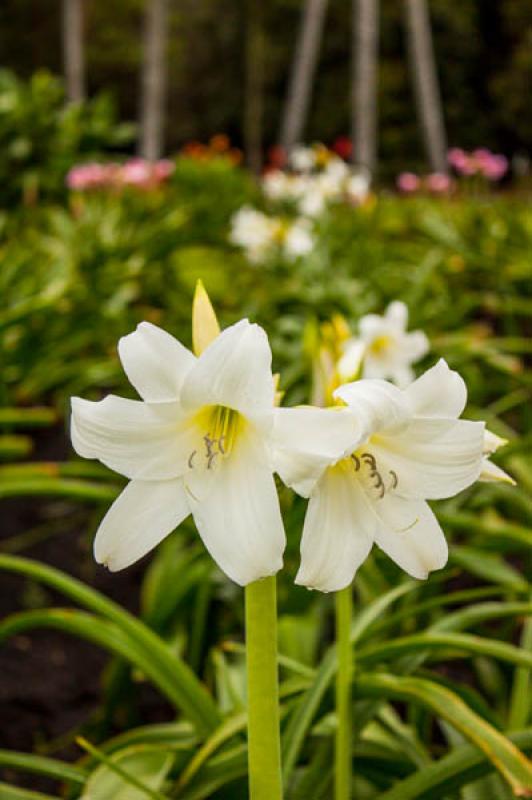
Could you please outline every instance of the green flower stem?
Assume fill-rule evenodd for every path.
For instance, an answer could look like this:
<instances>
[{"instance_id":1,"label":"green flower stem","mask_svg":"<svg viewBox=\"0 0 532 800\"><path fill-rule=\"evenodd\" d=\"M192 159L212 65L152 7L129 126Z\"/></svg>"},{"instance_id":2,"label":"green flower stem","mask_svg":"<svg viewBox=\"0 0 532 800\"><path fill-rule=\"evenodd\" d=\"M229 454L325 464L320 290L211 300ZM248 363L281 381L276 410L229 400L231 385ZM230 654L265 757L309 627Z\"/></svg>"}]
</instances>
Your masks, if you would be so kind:
<instances>
[{"instance_id":1,"label":"green flower stem","mask_svg":"<svg viewBox=\"0 0 532 800\"><path fill-rule=\"evenodd\" d=\"M336 714L337 720L335 758L335 800L350 800L352 783L352 685L353 671L352 648L350 640L350 632L353 608L352 597L352 588L349 586L335 594L336 614L336 630L338 666L336 680Z\"/></svg>"},{"instance_id":2,"label":"green flower stem","mask_svg":"<svg viewBox=\"0 0 532 800\"><path fill-rule=\"evenodd\" d=\"M280 743L277 643L276 577L272 576L246 585L245 591L248 718L248 748L249 800L282 800L282 785Z\"/></svg>"}]
</instances>

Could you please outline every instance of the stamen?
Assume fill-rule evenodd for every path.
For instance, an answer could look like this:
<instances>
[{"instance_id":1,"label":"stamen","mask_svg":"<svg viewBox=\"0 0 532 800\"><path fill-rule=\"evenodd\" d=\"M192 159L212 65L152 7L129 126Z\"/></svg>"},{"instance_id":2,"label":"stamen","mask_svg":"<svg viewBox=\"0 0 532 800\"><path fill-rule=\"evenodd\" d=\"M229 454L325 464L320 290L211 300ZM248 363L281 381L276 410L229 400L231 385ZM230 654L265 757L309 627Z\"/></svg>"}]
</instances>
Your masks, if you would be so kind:
<instances>
[{"instance_id":1,"label":"stamen","mask_svg":"<svg viewBox=\"0 0 532 800\"><path fill-rule=\"evenodd\" d=\"M376 460L374 456L370 453L365 452L360 457L374 469L376 469Z\"/></svg>"},{"instance_id":2,"label":"stamen","mask_svg":"<svg viewBox=\"0 0 532 800\"><path fill-rule=\"evenodd\" d=\"M392 481L391 485L387 487L377 464L377 460L373 454L369 452L363 452L359 455L352 453L350 457L357 472L361 469L362 462L368 466L369 478L373 481L372 486L378 493L378 499L382 499L385 495L387 491L390 491L396 488L398 484L398 475L392 470L389 471Z\"/></svg>"}]
</instances>

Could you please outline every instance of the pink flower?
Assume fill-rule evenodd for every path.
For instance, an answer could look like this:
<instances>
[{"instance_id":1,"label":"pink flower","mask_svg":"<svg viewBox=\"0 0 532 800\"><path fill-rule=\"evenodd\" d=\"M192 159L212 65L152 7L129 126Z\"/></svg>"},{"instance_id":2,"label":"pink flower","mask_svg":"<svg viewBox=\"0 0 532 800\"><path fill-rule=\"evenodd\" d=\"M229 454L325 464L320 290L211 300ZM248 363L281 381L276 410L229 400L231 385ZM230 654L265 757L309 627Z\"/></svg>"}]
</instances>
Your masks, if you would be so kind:
<instances>
[{"instance_id":1,"label":"pink flower","mask_svg":"<svg viewBox=\"0 0 532 800\"><path fill-rule=\"evenodd\" d=\"M426 185L429 191L436 194L440 194L447 193L450 189L452 185L451 179L448 175L441 173L432 173L427 176L426 181Z\"/></svg>"},{"instance_id":2,"label":"pink flower","mask_svg":"<svg viewBox=\"0 0 532 800\"><path fill-rule=\"evenodd\" d=\"M152 178L152 167L151 163L141 158L133 158L126 162L122 167L120 175L121 181L125 184L139 186L144 186L150 183Z\"/></svg>"},{"instance_id":3,"label":"pink flower","mask_svg":"<svg viewBox=\"0 0 532 800\"><path fill-rule=\"evenodd\" d=\"M485 159L481 166L481 171L488 180L497 181L501 179L506 173L508 169L508 160L504 155L498 154L490 154L489 158Z\"/></svg>"},{"instance_id":4,"label":"pink flower","mask_svg":"<svg viewBox=\"0 0 532 800\"><path fill-rule=\"evenodd\" d=\"M175 163L168 159L161 159L153 164L153 172L154 176L157 181L164 181L174 172L175 168Z\"/></svg>"},{"instance_id":5,"label":"pink flower","mask_svg":"<svg viewBox=\"0 0 532 800\"><path fill-rule=\"evenodd\" d=\"M82 191L88 189L99 188L108 184L111 175L116 169L116 165L112 164L107 164L89 163L87 164L74 166L67 175L66 182L68 187L74 190Z\"/></svg>"},{"instance_id":6,"label":"pink flower","mask_svg":"<svg viewBox=\"0 0 532 800\"><path fill-rule=\"evenodd\" d=\"M397 177L396 182L397 188L403 193L414 193L420 189L420 180L418 176L410 172L403 172Z\"/></svg>"}]
</instances>

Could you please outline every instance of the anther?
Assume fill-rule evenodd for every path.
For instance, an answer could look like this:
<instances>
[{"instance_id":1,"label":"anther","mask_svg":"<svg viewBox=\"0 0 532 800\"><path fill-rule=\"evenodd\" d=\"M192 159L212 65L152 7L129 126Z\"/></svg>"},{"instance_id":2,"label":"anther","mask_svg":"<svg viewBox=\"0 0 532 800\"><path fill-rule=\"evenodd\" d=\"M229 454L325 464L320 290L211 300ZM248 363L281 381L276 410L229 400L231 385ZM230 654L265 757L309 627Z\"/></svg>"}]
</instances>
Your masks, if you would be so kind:
<instances>
[{"instance_id":1,"label":"anther","mask_svg":"<svg viewBox=\"0 0 532 800\"><path fill-rule=\"evenodd\" d=\"M392 490L398 487L398 477L394 470L390 470L389 473L392 479L392 483L390 489Z\"/></svg>"},{"instance_id":2,"label":"anther","mask_svg":"<svg viewBox=\"0 0 532 800\"><path fill-rule=\"evenodd\" d=\"M352 461L353 460L356 472L360 470L360 459L354 454L352 454L351 457Z\"/></svg>"},{"instance_id":3,"label":"anther","mask_svg":"<svg viewBox=\"0 0 532 800\"><path fill-rule=\"evenodd\" d=\"M193 460L197 452L195 449L190 455L188 461L188 466L191 470L193 467Z\"/></svg>"},{"instance_id":4,"label":"anther","mask_svg":"<svg viewBox=\"0 0 532 800\"><path fill-rule=\"evenodd\" d=\"M361 458L368 463L375 471L376 467L376 460L374 456L370 453L362 453Z\"/></svg>"},{"instance_id":5,"label":"anther","mask_svg":"<svg viewBox=\"0 0 532 800\"><path fill-rule=\"evenodd\" d=\"M203 438L206 448L206 454L207 458L209 458L213 455L212 448L213 444L215 444L216 440L211 439L208 433Z\"/></svg>"}]
</instances>

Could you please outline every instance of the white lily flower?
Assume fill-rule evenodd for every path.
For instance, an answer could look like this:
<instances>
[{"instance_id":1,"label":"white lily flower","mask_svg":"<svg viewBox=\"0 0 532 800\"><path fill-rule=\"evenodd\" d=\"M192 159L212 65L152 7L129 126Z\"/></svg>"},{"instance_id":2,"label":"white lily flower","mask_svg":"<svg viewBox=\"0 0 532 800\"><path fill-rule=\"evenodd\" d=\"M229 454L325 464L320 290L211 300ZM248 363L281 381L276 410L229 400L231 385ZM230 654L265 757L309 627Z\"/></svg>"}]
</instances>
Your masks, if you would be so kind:
<instances>
[{"instance_id":1,"label":"white lily flower","mask_svg":"<svg viewBox=\"0 0 532 800\"><path fill-rule=\"evenodd\" d=\"M500 448L507 444L507 440L498 436L492 432L486 429L485 431L483 452L484 454L482 469L479 480L483 482L504 482L512 485L516 485L515 480L501 468L495 464L490 460L490 456Z\"/></svg>"},{"instance_id":2,"label":"white lily flower","mask_svg":"<svg viewBox=\"0 0 532 800\"><path fill-rule=\"evenodd\" d=\"M327 197L318 181L312 178L306 191L301 193L299 197L298 208L299 212L306 217L315 218L322 215L326 207Z\"/></svg>"},{"instance_id":3,"label":"white lily flower","mask_svg":"<svg viewBox=\"0 0 532 800\"><path fill-rule=\"evenodd\" d=\"M146 321L119 342L119 354L127 376L140 395L142 402L110 395L98 403L72 398L72 442L77 453L86 458L96 458L131 481L108 511L97 532L94 547L96 560L114 571L125 568L147 554L192 512L199 533L213 558L229 577L242 586L281 569L285 538L270 456L274 417L274 382L271 370L271 352L265 332L260 327L243 320L220 333L197 358L169 334ZM217 323L207 319L211 330Z\"/></svg>"},{"instance_id":4,"label":"white lily flower","mask_svg":"<svg viewBox=\"0 0 532 800\"><path fill-rule=\"evenodd\" d=\"M255 263L260 263L267 255L268 251L275 243L280 226L280 221L248 206L243 206L232 217L231 224L230 241L246 250L249 260Z\"/></svg>"},{"instance_id":5,"label":"white lily flower","mask_svg":"<svg viewBox=\"0 0 532 800\"><path fill-rule=\"evenodd\" d=\"M303 173L310 172L316 165L316 154L314 148L301 145L296 145L291 151L289 155L289 162L291 167L295 170Z\"/></svg>"},{"instance_id":6,"label":"white lily flower","mask_svg":"<svg viewBox=\"0 0 532 800\"><path fill-rule=\"evenodd\" d=\"M286 255L289 259L295 259L311 252L315 245L315 238L312 232L312 227L309 221L305 219L296 219L289 227L285 234L283 242L283 248Z\"/></svg>"},{"instance_id":7,"label":"white lily flower","mask_svg":"<svg viewBox=\"0 0 532 800\"><path fill-rule=\"evenodd\" d=\"M347 180L346 185L346 193L351 202L356 203L360 203L364 201L368 195L370 188L371 181L369 173L359 171L351 174Z\"/></svg>"},{"instance_id":8,"label":"white lily flower","mask_svg":"<svg viewBox=\"0 0 532 800\"><path fill-rule=\"evenodd\" d=\"M430 345L427 336L420 330L407 332L408 318L408 308L402 301L393 301L387 308L383 316L372 314L365 315L359 322L359 337L348 341L345 348L345 357L347 361L352 360L348 350L353 347L357 353L361 342L364 347L364 355L362 371L362 377L385 379L391 380L399 386L404 387L413 381L415 376L411 365L421 359L429 350Z\"/></svg>"},{"instance_id":9,"label":"white lily flower","mask_svg":"<svg viewBox=\"0 0 532 800\"><path fill-rule=\"evenodd\" d=\"M430 571L442 568L447 561L448 551L444 535L426 500L450 497L476 481L480 474L483 456L484 423L458 419L465 405L467 392L463 379L442 360L403 391L388 382L377 380L361 380L336 389L335 397L347 404L347 410L358 424L352 439L344 439L342 456L327 456L321 440L327 437L325 428L322 437L306 435L287 413L276 412L276 468L283 481L301 495L310 497L301 544L302 563L295 582L323 591L337 591L350 584L356 571L368 555L374 542L403 569L415 578L426 579Z\"/></svg>"}]
</instances>

